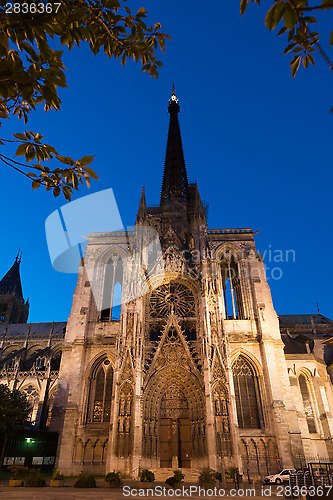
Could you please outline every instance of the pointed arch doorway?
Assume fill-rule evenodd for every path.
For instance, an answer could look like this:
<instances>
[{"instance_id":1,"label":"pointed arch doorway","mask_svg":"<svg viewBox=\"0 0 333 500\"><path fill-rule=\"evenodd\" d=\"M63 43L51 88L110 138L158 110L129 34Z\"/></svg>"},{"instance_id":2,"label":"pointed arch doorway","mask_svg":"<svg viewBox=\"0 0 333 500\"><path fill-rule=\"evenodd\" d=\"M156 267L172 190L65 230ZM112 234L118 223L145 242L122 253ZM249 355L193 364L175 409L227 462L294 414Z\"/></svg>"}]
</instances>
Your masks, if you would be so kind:
<instances>
[{"instance_id":1,"label":"pointed arch doorway","mask_svg":"<svg viewBox=\"0 0 333 500\"><path fill-rule=\"evenodd\" d=\"M180 468L191 468L192 447L191 438L191 421L189 417L189 409L188 402L183 392L175 386L171 386L165 393L162 398L160 408L159 434L160 450L160 468L169 468L173 467Z\"/></svg>"}]
</instances>

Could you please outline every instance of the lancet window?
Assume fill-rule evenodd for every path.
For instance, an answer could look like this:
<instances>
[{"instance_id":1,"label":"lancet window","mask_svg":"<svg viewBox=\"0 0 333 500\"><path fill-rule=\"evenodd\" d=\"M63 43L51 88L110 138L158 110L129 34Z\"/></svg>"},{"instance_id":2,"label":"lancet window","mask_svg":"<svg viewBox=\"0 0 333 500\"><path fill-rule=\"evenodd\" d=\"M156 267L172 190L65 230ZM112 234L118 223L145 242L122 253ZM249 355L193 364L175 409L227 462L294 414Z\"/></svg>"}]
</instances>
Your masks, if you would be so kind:
<instances>
[{"instance_id":1,"label":"lancet window","mask_svg":"<svg viewBox=\"0 0 333 500\"><path fill-rule=\"evenodd\" d=\"M8 304L7 303L4 303L0 304L0 321L5 321L6 317L6 313Z\"/></svg>"},{"instance_id":2,"label":"lancet window","mask_svg":"<svg viewBox=\"0 0 333 500\"><path fill-rule=\"evenodd\" d=\"M263 428L264 424L261 401L259 387L258 379L250 363L241 356L239 356L232 366L233 378L234 382L237 413L239 429L256 429Z\"/></svg>"},{"instance_id":3,"label":"lancet window","mask_svg":"<svg viewBox=\"0 0 333 500\"><path fill-rule=\"evenodd\" d=\"M30 413L29 417L32 424L35 424L37 419L38 409L39 400L40 396L38 391L33 385L29 385L20 391L24 394L28 401L30 408Z\"/></svg>"},{"instance_id":4,"label":"lancet window","mask_svg":"<svg viewBox=\"0 0 333 500\"><path fill-rule=\"evenodd\" d=\"M102 298L101 314L100 319L103 321L118 320L120 317L121 309L123 274L123 267L121 258L115 260L111 258L106 265L104 279L104 286Z\"/></svg>"},{"instance_id":5,"label":"lancet window","mask_svg":"<svg viewBox=\"0 0 333 500\"><path fill-rule=\"evenodd\" d=\"M233 255L230 259L223 256L221 260L221 272L223 293L225 308L225 319L245 319L242 294L238 266Z\"/></svg>"},{"instance_id":6,"label":"lancet window","mask_svg":"<svg viewBox=\"0 0 333 500\"><path fill-rule=\"evenodd\" d=\"M46 424L45 426L46 430L49 430L51 422L52 414L53 407L56 393L56 389L50 393L50 394L48 398L48 406L47 413Z\"/></svg>"},{"instance_id":7,"label":"lancet window","mask_svg":"<svg viewBox=\"0 0 333 500\"><path fill-rule=\"evenodd\" d=\"M305 414L309 433L317 433L316 428L314 415L312 403L310 394L306 378L302 373L298 378L298 381L302 397Z\"/></svg>"},{"instance_id":8,"label":"lancet window","mask_svg":"<svg viewBox=\"0 0 333 500\"><path fill-rule=\"evenodd\" d=\"M105 359L97 368L90 379L89 396L87 415L87 422L110 422L113 373L113 371L109 360Z\"/></svg>"}]
</instances>

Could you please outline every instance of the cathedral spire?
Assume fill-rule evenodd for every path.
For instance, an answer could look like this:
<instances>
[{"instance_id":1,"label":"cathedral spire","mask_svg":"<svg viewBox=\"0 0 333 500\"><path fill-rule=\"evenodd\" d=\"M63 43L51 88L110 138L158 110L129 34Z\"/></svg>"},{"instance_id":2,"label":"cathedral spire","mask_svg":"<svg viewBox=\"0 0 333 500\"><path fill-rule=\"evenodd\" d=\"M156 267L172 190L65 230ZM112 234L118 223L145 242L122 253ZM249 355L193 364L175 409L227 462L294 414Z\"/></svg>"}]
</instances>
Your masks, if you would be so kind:
<instances>
[{"instance_id":1,"label":"cathedral spire","mask_svg":"<svg viewBox=\"0 0 333 500\"><path fill-rule=\"evenodd\" d=\"M171 97L169 101L168 110L170 118L164 169L160 205L167 205L177 201L184 203L187 201L188 195L188 183L179 124L178 115L180 108L175 92L174 84L173 84Z\"/></svg>"}]
</instances>

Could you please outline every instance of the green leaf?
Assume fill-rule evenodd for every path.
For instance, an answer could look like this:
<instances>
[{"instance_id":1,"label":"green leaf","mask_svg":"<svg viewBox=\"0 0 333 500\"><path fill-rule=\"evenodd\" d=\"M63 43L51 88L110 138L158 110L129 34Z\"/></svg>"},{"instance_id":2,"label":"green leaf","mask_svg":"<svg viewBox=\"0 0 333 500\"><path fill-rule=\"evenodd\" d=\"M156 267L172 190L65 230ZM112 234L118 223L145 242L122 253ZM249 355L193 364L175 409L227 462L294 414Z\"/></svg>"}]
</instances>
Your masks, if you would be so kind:
<instances>
[{"instance_id":1,"label":"green leaf","mask_svg":"<svg viewBox=\"0 0 333 500\"><path fill-rule=\"evenodd\" d=\"M279 31L277 34L277 36L279 36L285 33L288 29L286 26L283 26Z\"/></svg>"},{"instance_id":2,"label":"green leaf","mask_svg":"<svg viewBox=\"0 0 333 500\"><path fill-rule=\"evenodd\" d=\"M297 17L295 12L288 4L285 9L284 16L283 14L285 26L289 29L292 29L297 23Z\"/></svg>"},{"instance_id":3,"label":"green leaf","mask_svg":"<svg viewBox=\"0 0 333 500\"><path fill-rule=\"evenodd\" d=\"M270 30L273 30L281 20L284 14L286 7L286 2L284 1L278 1L270 8L267 14L265 19L265 23L266 27Z\"/></svg>"},{"instance_id":4,"label":"green leaf","mask_svg":"<svg viewBox=\"0 0 333 500\"><path fill-rule=\"evenodd\" d=\"M143 7L139 9L136 15L138 17L145 17L147 13L146 9Z\"/></svg>"},{"instance_id":5,"label":"green leaf","mask_svg":"<svg viewBox=\"0 0 333 500\"><path fill-rule=\"evenodd\" d=\"M293 38L295 34L295 29L291 29L291 31L290 29L287 37L288 41L288 42L292 42L291 41Z\"/></svg>"},{"instance_id":6,"label":"green leaf","mask_svg":"<svg viewBox=\"0 0 333 500\"><path fill-rule=\"evenodd\" d=\"M16 138L24 141L26 141L26 139L27 139L25 135L21 133L13 133L15 134L11 134Z\"/></svg>"},{"instance_id":7,"label":"green leaf","mask_svg":"<svg viewBox=\"0 0 333 500\"><path fill-rule=\"evenodd\" d=\"M248 5L248 0L241 0L240 7L240 14L243 15L247 9Z\"/></svg>"},{"instance_id":8,"label":"green leaf","mask_svg":"<svg viewBox=\"0 0 333 500\"><path fill-rule=\"evenodd\" d=\"M83 169L91 176L89 177L91 177L96 180L100 180L99 179L97 175L91 168L87 167Z\"/></svg>"},{"instance_id":9,"label":"green leaf","mask_svg":"<svg viewBox=\"0 0 333 500\"><path fill-rule=\"evenodd\" d=\"M24 144L20 144L17 149L15 155L16 156L24 156L26 152L27 143L26 145L26 143Z\"/></svg>"},{"instance_id":10,"label":"green leaf","mask_svg":"<svg viewBox=\"0 0 333 500\"><path fill-rule=\"evenodd\" d=\"M288 45L287 46L284 51L283 54L286 54L290 52L297 44L294 42Z\"/></svg>"},{"instance_id":11,"label":"green leaf","mask_svg":"<svg viewBox=\"0 0 333 500\"><path fill-rule=\"evenodd\" d=\"M68 157L60 156L58 154L57 158L60 162L68 165L73 166L75 165L75 162L72 158Z\"/></svg>"},{"instance_id":12,"label":"green leaf","mask_svg":"<svg viewBox=\"0 0 333 500\"><path fill-rule=\"evenodd\" d=\"M309 62L313 65L315 65L315 61L313 56L310 54L308 54Z\"/></svg>"},{"instance_id":13,"label":"green leaf","mask_svg":"<svg viewBox=\"0 0 333 500\"><path fill-rule=\"evenodd\" d=\"M63 186L62 189L65 199L69 201L71 200L72 193L71 188L67 186Z\"/></svg>"},{"instance_id":14,"label":"green leaf","mask_svg":"<svg viewBox=\"0 0 333 500\"><path fill-rule=\"evenodd\" d=\"M291 74L293 79L295 75L298 69L299 69L301 58L300 56L297 56L291 68Z\"/></svg>"},{"instance_id":15,"label":"green leaf","mask_svg":"<svg viewBox=\"0 0 333 500\"><path fill-rule=\"evenodd\" d=\"M0 34L0 45L4 47L7 52L8 52L9 48L9 41L8 37L4 31L1 31Z\"/></svg>"},{"instance_id":16,"label":"green leaf","mask_svg":"<svg viewBox=\"0 0 333 500\"><path fill-rule=\"evenodd\" d=\"M32 188L33 190L39 188L41 186L41 182L38 180L34 180L32 183Z\"/></svg>"},{"instance_id":17,"label":"green leaf","mask_svg":"<svg viewBox=\"0 0 333 500\"><path fill-rule=\"evenodd\" d=\"M28 162L35 158L35 150L33 146L31 145L30 145L26 148L26 152L25 157L27 162Z\"/></svg>"},{"instance_id":18,"label":"green leaf","mask_svg":"<svg viewBox=\"0 0 333 500\"><path fill-rule=\"evenodd\" d=\"M293 2L294 4L297 8L304 7L308 6L308 0L294 0Z\"/></svg>"},{"instance_id":19,"label":"green leaf","mask_svg":"<svg viewBox=\"0 0 333 500\"><path fill-rule=\"evenodd\" d=\"M333 29L330 35L329 41L329 45L330 47L333 43Z\"/></svg>"},{"instance_id":20,"label":"green leaf","mask_svg":"<svg viewBox=\"0 0 333 500\"><path fill-rule=\"evenodd\" d=\"M307 69L309 62L308 55L306 55L303 59L303 65L305 69Z\"/></svg>"},{"instance_id":21,"label":"green leaf","mask_svg":"<svg viewBox=\"0 0 333 500\"><path fill-rule=\"evenodd\" d=\"M95 156L95 155L93 156L85 156L78 160L77 164L81 166L85 166L88 165L94 160Z\"/></svg>"}]
</instances>

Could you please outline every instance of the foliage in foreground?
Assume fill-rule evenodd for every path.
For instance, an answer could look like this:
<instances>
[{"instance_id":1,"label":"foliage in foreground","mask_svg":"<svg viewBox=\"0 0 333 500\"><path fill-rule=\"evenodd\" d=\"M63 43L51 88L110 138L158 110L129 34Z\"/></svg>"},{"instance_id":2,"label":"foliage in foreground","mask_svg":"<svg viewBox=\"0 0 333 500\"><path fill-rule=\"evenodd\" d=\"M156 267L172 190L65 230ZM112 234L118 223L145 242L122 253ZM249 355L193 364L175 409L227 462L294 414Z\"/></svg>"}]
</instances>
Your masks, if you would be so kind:
<instances>
[{"instance_id":1,"label":"foliage in foreground","mask_svg":"<svg viewBox=\"0 0 333 500\"><path fill-rule=\"evenodd\" d=\"M184 480L185 477L181 470L175 470L173 471L174 475L168 478L167 478L165 482L168 486L173 487L180 483Z\"/></svg>"},{"instance_id":2,"label":"foliage in foreground","mask_svg":"<svg viewBox=\"0 0 333 500\"><path fill-rule=\"evenodd\" d=\"M309 5L308 0L275 0L267 12L265 20L265 24L269 30L273 30L281 23L281 27L277 35L287 34L288 43L284 51L284 55L292 51L294 55L290 62L291 72L293 78L302 63L307 70L309 63L315 66L314 53L317 50L332 71L333 65L329 58L319 43L320 35L317 31L312 31L312 24L317 23L317 18L312 14L316 11L323 11L333 8L333 0L323 0L315 5ZM248 6L249 0L241 0L240 7L241 16L245 12ZM333 45L333 30L328 41L329 45ZM260 6L260 0L250 0L251 4L256 3Z\"/></svg>"},{"instance_id":3,"label":"foliage in foreground","mask_svg":"<svg viewBox=\"0 0 333 500\"><path fill-rule=\"evenodd\" d=\"M60 471L56 470L58 471L54 471L52 475L52 480L64 480L65 478L64 473L63 475Z\"/></svg>"},{"instance_id":4,"label":"foliage in foreground","mask_svg":"<svg viewBox=\"0 0 333 500\"><path fill-rule=\"evenodd\" d=\"M123 483L122 481L120 472L118 472L112 471L114 472L109 472L105 477L106 483L107 481L109 483L109 487L118 488L120 488L121 487Z\"/></svg>"},{"instance_id":5,"label":"foliage in foreground","mask_svg":"<svg viewBox=\"0 0 333 500\"><path fill-rule=\"evenodd\" d=\"M28 468L24 466L15 464L12 465L8 467L9 472L10 470L11 475L10 477L15 480L22 479L28 474Z\"/></svg>"},{"instance_id":6,"label":"foliage in foreground","mask_svg":"<svg viewBox=\"0 0 333 500\"><path fill-rule=\"evenodd\" d=\"M216 482L216 471L207 467L202 470L198 478L200 484L215 484Z\"/></svg>"},{"instance_id":7,"label":"foliage in foreground","mask_svg":"<svg viewBox=\"0 0 333 500\"><path fill-rule=\"evenodd\" d=\"M79 488L95 488L96 486L96 482L94 476L90 474L86 471L81 471L76 482L75 481L74 487Z\"/></svg>"},{"instance_id":8,"label":"foliage in foreground","mask_svg":"<svg viewBox=\"0 0 333 500\"><path fill-rule=\"evenodd\" d=\"M140 481L143 482L151 482L155 481L155 474L151 471L148 469L142 469L140 475Z\"/></svg>"},{"instance_id":9,"label":"foliage in foreground","mask_svg":"<svg viewBox=\"0 0 333 500\"><path fill-rule=\"evenodd\" d=\"M29 472L28 478L26 479L25 484L26 487L45 487L46 483L45 479L41 476L41 473L39 469L31 469Z\"/></svg>"},{"instance_id":10,"label":"foliage in foreground","mask_svg":"<svg viewBox=\"0 0 333 500\"><path fill-rule=\"evenodd\" d=\"M0 435L8 434L13 436L16 432L24 430L28 423L31 408L25 396L20 391L15 389L12 391L6 386L0 383Z\"/></svg>"},{"instance_id":11,"label":"foliage in foreground","mask_svg":"<svg viewBox=\"0 0 333 500\"><path fill-rule=\"evenodd\" d=\"M70 50L83 42L88 44L93 55L104 52L108 58L120 59L122 66L130 59L141 64L143 71L147 71L151 76L157 77L159 68L162 64L157 58L157 50L165 50L165 41L170 38L163 32L160 22L150 26L145 23L146 9L140 8L136 13L132 13L125 0L77 0L73 2L69 0L41 2L31 0L17 1L10 10L6 0L0 0L0 120L7 120L15 116L27 123L29 114L43 104L45 111L61 109L61 101L58 90L67 86L61 47L66 47ZM61 155L52 145L43 143L43 135L30 131L14 134L14 139L0 138L0 145L5 146L11 143L18 143L16 156L24 156L26 163L19 162L2 153L0 159L4 164L14 169L31 180L33 189L43 186L57 197L62 193L67 200L71 199L72 191L78 189L80 183L89 185L91 178L99 180L97 174L88 166L95 157L87 155L77 161L67 156ZM61 165L54 168L49 164L54 159Z\"/></svg>"}]
</instances>

